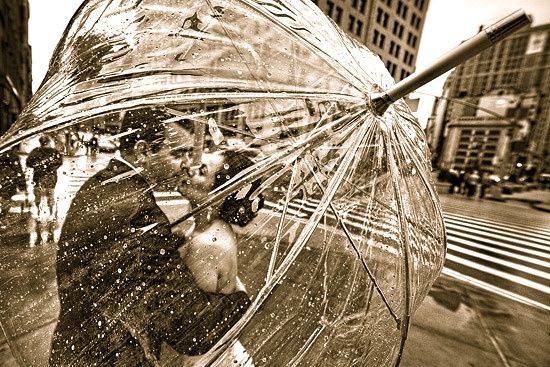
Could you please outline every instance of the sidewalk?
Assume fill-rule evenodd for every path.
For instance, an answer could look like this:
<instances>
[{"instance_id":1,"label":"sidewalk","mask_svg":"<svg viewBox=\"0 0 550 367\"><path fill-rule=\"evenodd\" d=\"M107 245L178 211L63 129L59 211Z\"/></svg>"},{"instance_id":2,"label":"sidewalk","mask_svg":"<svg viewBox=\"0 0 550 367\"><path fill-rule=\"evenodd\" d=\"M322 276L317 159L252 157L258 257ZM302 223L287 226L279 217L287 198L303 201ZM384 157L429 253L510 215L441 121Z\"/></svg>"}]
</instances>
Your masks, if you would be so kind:
<instances>
[{"instance_id":1,"label":"sidewalk","mask_svg":"<svg viewBox=\"0 0 550 367\"><path fill-rule=\"evenodd\" d=\"M550 366L550 319L549 312L516 302L474 287L456 279L443 275L437 280L428 296L412 318L413 322L408 338L402 366L408 367L425 366L437 367L442 366L464 367L471 366Z\"/></svg>"},{"instance_id":2,"label":"sidewalk","mask_svg":"<svg viewBox=\"0 0 550 367\"><path fill-rule=\"evenodd\" d=\"M426 366L430 367L449 366L453 367L492 366L518 367L523 366L550 366L550 336L547 331L550 330L550 317L547 311L534 308L475 288L467 284L447 276L443 275L436 282L429 295L414 315L401 366L406 367ZM0 366L7 367L18 366L11 354L4 336L0 334ZM51 327L42 324L35 332L48 339ZM29 332L29 348L36 341L37 335ZM47 360L42 355L42 362Z\"/></svg>"},{"instance_id":3,"label":"sidewalk","mask_svg":"<svg viewBox=\"0 0 550 367\"><path fill-rule=\"evenodd\" d=\"M511 194L501 194L495 195L489 188L485 200L492 200L508 202L512 202L514 201L524 203L537 210L548 212L550 212L550 190L535 190L518 192ZM438 195L451 195L448 193L449 183L436 181L435 185Z\"/></svg>"}]
</instances>

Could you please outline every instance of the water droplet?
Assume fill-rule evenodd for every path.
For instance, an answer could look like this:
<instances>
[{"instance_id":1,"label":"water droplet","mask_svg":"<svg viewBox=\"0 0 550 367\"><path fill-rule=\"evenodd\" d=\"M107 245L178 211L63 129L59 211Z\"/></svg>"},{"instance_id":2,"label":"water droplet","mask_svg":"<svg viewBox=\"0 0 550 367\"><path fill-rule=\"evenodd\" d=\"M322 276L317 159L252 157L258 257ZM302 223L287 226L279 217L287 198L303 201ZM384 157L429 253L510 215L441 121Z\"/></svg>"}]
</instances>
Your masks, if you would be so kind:
<instances>
[{"instance_id":1,"label":"water droplet","mask_svg":"<svg viewBox=\"0 0 550 367\"><path fill-rule=\"evenodd\" d=\"M161 249L160 252L161 255L165 255L166 252L165 249Z\"/></svg>"}]
</instances>

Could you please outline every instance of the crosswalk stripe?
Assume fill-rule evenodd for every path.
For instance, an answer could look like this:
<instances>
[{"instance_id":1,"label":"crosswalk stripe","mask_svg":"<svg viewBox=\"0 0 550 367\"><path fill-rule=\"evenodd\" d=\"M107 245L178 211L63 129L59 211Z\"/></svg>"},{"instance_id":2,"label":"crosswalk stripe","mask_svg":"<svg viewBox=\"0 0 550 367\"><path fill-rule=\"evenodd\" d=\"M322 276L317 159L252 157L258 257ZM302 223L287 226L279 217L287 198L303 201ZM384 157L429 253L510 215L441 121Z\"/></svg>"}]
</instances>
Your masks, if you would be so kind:
<instances>
[{"instance_id":1,"label":"crosswalk stripe","mask_svg":"<svg viewBox=\"0 0 550 367\"><path fill-rule=\"evenodd\" d=\"M477 220L455 219L447 215L444 215L445 221L447 223L459 223L464 226L473 227L480 227L484 229L488 232L492 232L492 233L504 231L514 237L524 238L526 234L527 235L538 243L550 245L550 235L547 236L541 235L537 232L523 230L519 230L511 228L507 225L491 223L481 223Z\"/></svg>"},{"instance_id":2,"label":"crosswalk stripe","mask_svg":"<svg viewBox=\"0 0 550 367\"><path fill-rule=\"evenodd\" d=\"M447 254L446 259L448 260L485 273L496 276L509 281L534 289L547 294L550 294L550 287L541 284L524 278L516 275L507 273L469 260L461 258L455 255L451 254Z\"/></svg>"},{"instance_id":3,"label":"crosswalk stripe","mask_svg":"<svg viewBox=\"0 0 550 367\"><path fill-rule=\"evenodd\" d=\"M534 258L503 250L495 248L480 244L476 242L453 237L448 238L448 242L453 242L452 246L453 245L458 246L462 244L472 247L475 247L479 249L498 254L508 257L520 260L534 264L543 267L550 268L550 262Z\"/></svg>"},{"instance_id":4,"label":"crosswalk stripe","mask_svg":"<svg viewBox=\"0 0 550 367\"><path fill-rule=\"evenodd\" d=\"M492 292L510 299L516 301L539 308L550 311L550 306L546 305L505 289L501 288L467 275L461 273L455 270L444 267L442 271L443 274L447 275L474 285L478 287Z\"/></svg>"},{"instance_id":5,"label":"crosswalk stripe","mask_svg":"<svg viewBox=\"0 0 550 367\"><path fill-rule=\"evenodd\" d=\"M531 249L527 249L506 243L502 242L489 242L490 244L498 246L502 248L506 248L520 252L543 258L550 259L550 254ZM491 249L491 251L497 247L490 247L483 245L478 241L470 241L464 238L464 237L476 240L480 239L476 236L470 236L466 234L462 233L458 233L453 231L447 231L447 237L448 241L461 242L466 243L464 244L474 243L477 245L487 247ZM523 256L518 254L516 256Z\"/></svg>"},{"instance_id":6,"label":"crosswalk stripe","mask_svg":"<svg viewBox=\"0 0 550 367\"><path fill-rule=\"evenodd\" d=\"M537 233L545 236L545 240L550 235L550 231L548 229L534 225L521 225L517 223L512 223L505 221L498 221L499 225L505 225L511 228L516 229L520 231L527 231ZM459 218L462 220L471 221L475 220L476 222L485 223L492 225L494 225L496 221L476 217L474 220L471 216L453 213L445 213L444 215L446 218L447 216Z\"/></svg>"},{"instance_id":7,"label":"crosswalk stripe","mask_svg":"<svg viewBox=\"0 0 550 367\"><path fill-rule=\"evenodd\" d=\"M459 226L452 225L448 225L446 229L452 233L454 229L456 233L460 233L461 236L479 240L479 241L484 242L493 243L497 245L502 242L510 242L510 240L507 236L503 236L499 234L493 234L489 236L483 231L475 229L468 229L468 234L464 233L464 229ZM520 245L527 246L530 248L541 250L545 252L550 250L549 246L540 245L532 242L523 240L516 239L512 242L516 245ZM499 242L495 241L499 240Z\"/></svg>"},{"instance_id":8,"label":"crosswalk stripe","mask_svg":"<svg viewBox=\"0 0 550 367\"><path fill-rule=\"evenodd\" d=\"M448 244L448 249L451 250L480 259L485 260L492 263L504 266L529 274L548 280L550 280L550 273L548 273L526 266L492 256L488 255L451 244Z\"/></svg>"}]
</instances>

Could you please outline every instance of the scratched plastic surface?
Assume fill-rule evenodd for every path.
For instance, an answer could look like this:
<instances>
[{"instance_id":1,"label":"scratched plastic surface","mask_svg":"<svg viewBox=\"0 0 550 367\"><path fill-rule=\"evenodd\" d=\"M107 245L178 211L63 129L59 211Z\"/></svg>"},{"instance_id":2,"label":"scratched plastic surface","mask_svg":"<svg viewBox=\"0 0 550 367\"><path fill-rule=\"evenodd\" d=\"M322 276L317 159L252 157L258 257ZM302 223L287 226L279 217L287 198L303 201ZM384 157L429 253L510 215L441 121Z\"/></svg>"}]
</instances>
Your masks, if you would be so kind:
<instances>
[{"instance_id":1,"label":"scratched plastic surface","mask_svg":"<svg viewBox=\"0 0 550 367\"><path fill-rule=\"evenodd\" d=\"M87 0L72 19L56 49L45 80L12 129L0 139L1 150L17 144L23 165L38 136L46 133L64 157L55 191L56 214L49 213L43 202L35 205L30 169L26 168L27 194L14 195L0 230L1 244L0 321L15 360L22 365L47 366L60 307L55 263L69 207L81 185L114 157L124 136L124 116L131 111L162 111L163 122L180 124L190 135L178 148L202 157L228 150L251 156L253 164L225 183L224 190L239 192L257 178L262 182L251 199L262 197L264 205L244 227L231 225L237 239L238 273L252 303L241 319L204 354L192 358L179 353L164 340L161 352L147 358L152 365L341 366L394 365L399 361L412 316L442 269L445 251L445 235L439 203L430 175L430 159L423 132L403 101L396 102L381 118L372 114L368 104L369 94L394 83L378 56L346 36L310 1L266 1ZM193 219L223 199L220 189L213 189L195 212L176 184L154 186L156 202L172 223L181 218L193 228ZM85 296L75 307L92 308ZM101 335L89 340L90 347L101 342ZM103 255L93 261L115 261Z\"/></svg>"}]
</instances>

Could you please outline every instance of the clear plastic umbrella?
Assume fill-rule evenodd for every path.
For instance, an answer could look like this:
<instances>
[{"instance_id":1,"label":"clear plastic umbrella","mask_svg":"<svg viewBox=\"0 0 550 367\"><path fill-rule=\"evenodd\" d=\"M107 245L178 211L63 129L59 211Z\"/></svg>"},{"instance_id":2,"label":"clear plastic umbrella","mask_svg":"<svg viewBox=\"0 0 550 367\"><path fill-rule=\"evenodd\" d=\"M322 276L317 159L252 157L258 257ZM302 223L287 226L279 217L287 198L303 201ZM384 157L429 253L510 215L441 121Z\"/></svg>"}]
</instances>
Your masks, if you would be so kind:
<instances>
[{"instance_id":1,"label":"clear plastic umbrella","mask_svg":"<svg viewBox=\"0 0 550 367\"><path fill-rule=\"evenodd\" d=\"M251 157L251 163L196 202L181 194L176 180L154 185L156 202L174 226L189 223L188 238L193 237L193 221L230 195L244 196L252 202L253 221L233 228L237 242L238 276L252 302L242 317L201 356L188 357L166 345L151 358L160 365L295 365L314 366L391 365L399 363L413 312L421 303L444 264L445 234L440 207L430 174L429 152L421 128L399 95L380 94L394 84L378 56L344 35L311 1L264 1L88 0L76 12L55 51L46 78L13 128L0 139L1 150L47 132L66 153L56 189L57 212L47 244L33 247L36 238L45 235L33 224L30 246L8 251L2 243L4 269L11 275L2 280L0 322L15 358L24 365L46 365L50 351L52 334L60 314L55 260L63 257L63 225L72 200L84 181L106 166L128 134L126 122L129 115L177 124L188 132L188 138L173 149L191 152L189 169L197 169L212 157L231 151ZM119 253L94 255L91 265L111 263ZM46 223L38 202L32 209L34 223ZM13 228L4 226L2 237L14 241ZM73 307L92 307L84 297ZM105 294L125 288L114 285ZM76 272L70 282L82 281ZM92 219L94 202L89 202ZM143 342L139 347L150 354Z\"/></svg>"}]
</instances>

